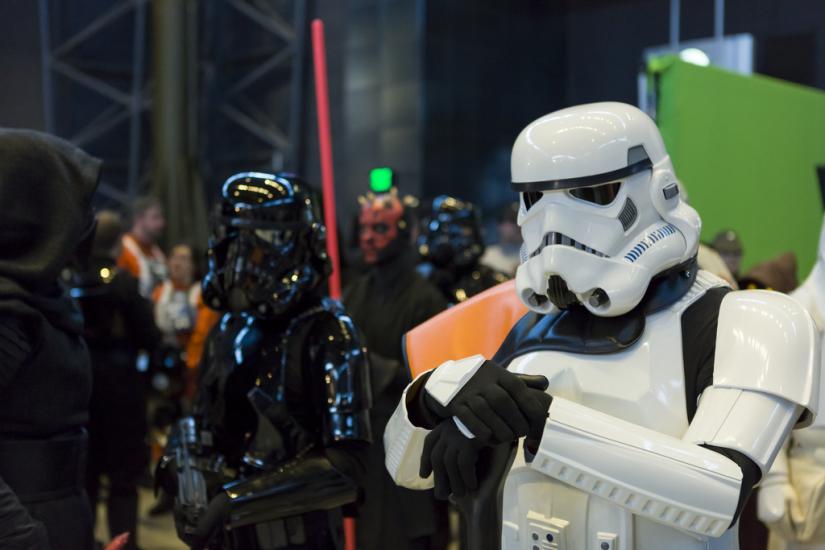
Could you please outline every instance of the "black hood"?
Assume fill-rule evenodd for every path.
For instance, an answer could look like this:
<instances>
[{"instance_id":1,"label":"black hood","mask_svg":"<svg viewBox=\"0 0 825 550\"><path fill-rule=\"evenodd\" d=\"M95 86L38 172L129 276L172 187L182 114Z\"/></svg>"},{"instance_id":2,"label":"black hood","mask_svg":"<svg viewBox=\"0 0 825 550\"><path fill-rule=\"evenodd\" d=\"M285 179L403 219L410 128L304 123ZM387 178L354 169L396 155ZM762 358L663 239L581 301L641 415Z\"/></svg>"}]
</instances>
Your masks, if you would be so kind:
<instances>
[{"instance_id":1,"label":"black hood","mask_svg":"<svg viewBox=\"0 0 825 550\"><path fill-rule=\"evenodd\" d=\"M79 245L88 235L93 222L91 199L98 184L101 162L64 140L35 131L0 128L0 255L0 311L19 310L20 301L36 309L54 321L54 316L66 311L62 293L58 292L57 281L59 274L73 256Z\"/></svg>"},{"instance_id":2,"label":"black hood","mask_svg":"<svg viewBox=\"0 0 825 550\"><path fill-rule=\"evenodd\" d=\"M52 284L74 253L91 221L90 201L98 183L100 161L65 141L42 133L26 130L0 129L0 229L0 278L8 279L32 290L43 289Z\"/></svg>"}]
</instances>

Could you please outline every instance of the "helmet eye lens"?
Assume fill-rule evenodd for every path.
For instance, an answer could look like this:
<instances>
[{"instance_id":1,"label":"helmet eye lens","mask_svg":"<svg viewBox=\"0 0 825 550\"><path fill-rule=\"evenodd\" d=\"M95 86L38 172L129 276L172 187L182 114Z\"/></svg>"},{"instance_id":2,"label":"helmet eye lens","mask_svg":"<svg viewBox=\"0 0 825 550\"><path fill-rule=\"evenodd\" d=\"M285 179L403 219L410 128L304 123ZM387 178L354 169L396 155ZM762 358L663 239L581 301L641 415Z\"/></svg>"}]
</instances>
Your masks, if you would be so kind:
<instances>
[{"instance_id":1,"label":"helmet eye lens","mask_svg":"<svg viewBox=\"0 0 825 550\"><path fill-rule=\"evenodd\" d=\"M573 197L599 205L604 206L611 204L616 198L621 188L621 182L614 182L595 186L570 189L569 192Z\"/></svg>"},{"instance_id":2,"label":"helmet eye lens","mask_svg":"<svg viewBox=\"0 0 825 550\"><path fill-rule=\"evenodd\" d=\"M277 246L282 246L289 243L292 239L294 233L290 230L278 229L268 229L256 228L254 231L255 235L260 239L270 244Z\"/></svg>"},{"instance_id":3,"label":"helmet eye lens","mask_svg":"<svg viewBox=\"0 0 825 550\"><path fill-rule=\"evenodd\" d=\"M530 191L522 193L522 199L524 203L525 209L527 211L543 197L543 193L539 191Z\"/></svg>"}]
</instances>

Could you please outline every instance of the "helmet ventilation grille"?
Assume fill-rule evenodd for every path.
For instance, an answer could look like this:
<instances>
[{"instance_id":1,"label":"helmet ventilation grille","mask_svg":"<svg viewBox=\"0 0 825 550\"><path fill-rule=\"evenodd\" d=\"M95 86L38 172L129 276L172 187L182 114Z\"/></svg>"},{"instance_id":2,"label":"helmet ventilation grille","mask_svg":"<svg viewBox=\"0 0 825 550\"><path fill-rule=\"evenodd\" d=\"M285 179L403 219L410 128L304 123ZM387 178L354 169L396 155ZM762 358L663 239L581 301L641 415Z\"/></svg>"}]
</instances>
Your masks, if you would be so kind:
<instances>
[{"instance_id":1,"label":"helmet ventilation grille","mask_svg":"<svg viewBox=\"0 0 825 550\"><path fill-rule=\"evenodd\" d=\"M630 198L628 198L621 212L619 213L618 218L623 227L624 231L627 231L637 219L638 213L636 206Z\"/></svg>"}]
</instances>

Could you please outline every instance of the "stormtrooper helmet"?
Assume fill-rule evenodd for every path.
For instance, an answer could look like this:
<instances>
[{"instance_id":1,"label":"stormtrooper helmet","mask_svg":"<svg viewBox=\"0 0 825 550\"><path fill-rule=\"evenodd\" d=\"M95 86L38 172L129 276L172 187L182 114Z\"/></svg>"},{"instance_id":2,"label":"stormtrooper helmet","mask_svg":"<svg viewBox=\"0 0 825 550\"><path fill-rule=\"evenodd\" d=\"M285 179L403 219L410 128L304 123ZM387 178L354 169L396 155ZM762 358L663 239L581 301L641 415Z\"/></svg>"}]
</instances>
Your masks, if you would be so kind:
<instances>
[{"instance_id":1,"label":"stormtrooper helmet","mask_svg":"<svg viewBox=\"0 0 825 550\"><path fill-rule=\"evenodd\" d=\"M682 199L671 162L655 123L639 109L623 103L605 102L571 107L544 116L528 125L516 138L511 157L512 189L520 194L519 224L524 242L515 281L519 298L532 310L543 314L580 303L596 316L616 316L628 312L640 302L655 275L689 260L696 255L701 222L697 212Z\"/></svg>"}]
</instances>

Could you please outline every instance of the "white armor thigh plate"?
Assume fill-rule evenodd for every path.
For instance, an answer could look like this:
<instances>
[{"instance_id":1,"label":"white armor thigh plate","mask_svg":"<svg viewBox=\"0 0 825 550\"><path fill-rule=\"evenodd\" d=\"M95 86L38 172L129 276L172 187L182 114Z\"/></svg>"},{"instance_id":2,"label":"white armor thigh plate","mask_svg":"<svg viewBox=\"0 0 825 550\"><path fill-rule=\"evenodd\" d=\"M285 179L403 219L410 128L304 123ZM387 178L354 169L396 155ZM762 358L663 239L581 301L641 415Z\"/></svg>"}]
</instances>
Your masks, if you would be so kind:
<instances>
[{"instance_id":1,"label":"white armor thigh plate","mask_svg":"<svg viewBox=\"0 0 825 550\"><path fill-rule=\"evenodd\" d=\"M548 393L567 399L627 421L681 439L687 428L680 314L703 292L690 292L684 298L669 308L648 317L644 334L630 349L611 355L580 355L551 351L534 352L515 359L507 368L513 372L545 375L549 381ZM541 474L526 464L523 452L519 451L505 484L504 501L503 550L631 550L635 548L646 550L665 548L677 550L720 549L737 548L736 529L729 530L723 537L711 540L665 526L635 515L603 498L594 496Z\"/></svg>"}]
</instances>

